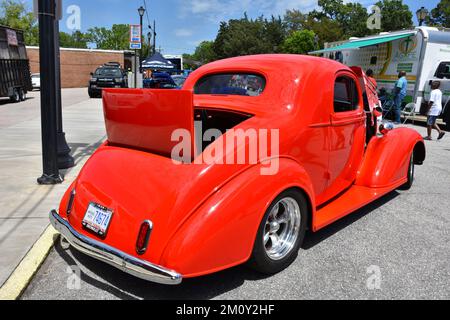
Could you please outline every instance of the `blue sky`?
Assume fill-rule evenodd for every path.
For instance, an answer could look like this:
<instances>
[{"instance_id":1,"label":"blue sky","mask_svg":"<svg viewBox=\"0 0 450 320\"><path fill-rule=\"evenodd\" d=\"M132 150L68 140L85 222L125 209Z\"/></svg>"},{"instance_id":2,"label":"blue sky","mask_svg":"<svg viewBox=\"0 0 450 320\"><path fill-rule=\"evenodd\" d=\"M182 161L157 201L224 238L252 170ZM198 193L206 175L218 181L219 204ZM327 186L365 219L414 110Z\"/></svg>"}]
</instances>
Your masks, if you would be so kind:
<instances>
[{"instance_id":1,"label":"blue sky","mask_svg":"<svg viewBox=\"0 0 450 320\"><path fill-rule=\"evenodd\" d=\"M176 54L193 52L197 44L204 40L213 40L218 30L220 21L242 17L245 11L251 18L263 14L267 16L282 14L288 9L295 8L307 12L317 7L317 0L146 0L150 20L157 19L157 46L161 46L164 54ZM92 26L101 26L110 27L113 23L136 24L140 23L137 8L144 4L144 0L63 0L64 12L71 5L78 5L81 10L81 30L85 31ZM436 6L439 0L403 0L414 12L423 5L430 10ZM369 7L378 0L359 0L365 7ZM61 31L68 31L66 25L67 13L61 23ZM148 24L145 16L144 25ZM149 31L144 29L145 35ZM25 0L31 4L31 0Z\"/></svg>"}]
</instances>

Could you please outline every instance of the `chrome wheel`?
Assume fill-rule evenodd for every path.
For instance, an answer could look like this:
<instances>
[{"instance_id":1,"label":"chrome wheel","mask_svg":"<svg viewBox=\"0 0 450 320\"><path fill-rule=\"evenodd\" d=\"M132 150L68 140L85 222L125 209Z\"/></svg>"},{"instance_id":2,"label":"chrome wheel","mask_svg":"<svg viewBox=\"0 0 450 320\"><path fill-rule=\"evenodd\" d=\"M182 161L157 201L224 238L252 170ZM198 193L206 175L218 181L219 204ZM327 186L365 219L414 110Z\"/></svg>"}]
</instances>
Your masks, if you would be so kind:
<instances>
[{"instance_id":1,"label":"chrome wheel","mask_svg":"<svg viewBox=\"0 0 450 320\"><path fill-rule=\"evenodd\" d=\"M268 216L265 222L265 227L263 235L263 243L267 256L272 260L280 260L286 257L293 249L297 241L301 224L301 214L299 205L296 200L290 197L286 197L277 202L273 207Z\"/></svg>"}]
</instances>

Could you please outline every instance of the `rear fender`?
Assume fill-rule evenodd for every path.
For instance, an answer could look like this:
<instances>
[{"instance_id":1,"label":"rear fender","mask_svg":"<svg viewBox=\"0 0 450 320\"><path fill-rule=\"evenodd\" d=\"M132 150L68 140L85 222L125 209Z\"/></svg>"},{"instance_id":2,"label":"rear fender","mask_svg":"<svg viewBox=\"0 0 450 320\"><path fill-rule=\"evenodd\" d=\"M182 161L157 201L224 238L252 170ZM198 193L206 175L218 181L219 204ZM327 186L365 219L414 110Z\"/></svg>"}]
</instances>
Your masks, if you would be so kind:
<instances>
[{"instance_id":1,"label":"rear fender","mask_svg":"<svg viewBox=\"0 0 450 320\"><path fill-rule=\"evenodd\" d=\"M254 166L241 174L219 190L200 207L179 229L166 247L161 259L161 264L167 267L178 271L185 277L194 277L216 272L246 262L250 257L258 229L264 215L273 200L286 189L299 188L304 192L306 198L310 201L309 208L314 201L313 188L309 177L303 168L297 163L292 160L280 159L280 169L278 175L264 176L260 174L261 166Z\"/></svg>"},{"instance_id":2,"label":"rear fender","mask_svg":"<svg viewBox=\"0 0 450 320\"><path fill-rule=\"evenodd\" d=\"M364 159L357 176L356 185L373 188L381 188L396 185L406 181L410 158L414 151L416 164L422 164L425 159L425 147L423 139L417 131L407 128L399 128L389 132L382 137L374 137L368 145Z\"/></svg>"}]
</instances>

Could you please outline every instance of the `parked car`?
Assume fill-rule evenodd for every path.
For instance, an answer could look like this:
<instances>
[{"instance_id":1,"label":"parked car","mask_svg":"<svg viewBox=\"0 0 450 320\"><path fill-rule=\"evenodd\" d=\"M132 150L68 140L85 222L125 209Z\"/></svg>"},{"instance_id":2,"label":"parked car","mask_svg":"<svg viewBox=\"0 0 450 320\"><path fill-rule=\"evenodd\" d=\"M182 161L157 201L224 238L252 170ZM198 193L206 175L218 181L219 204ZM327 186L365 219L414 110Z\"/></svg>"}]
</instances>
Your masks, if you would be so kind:
<instances>
[{"instance_id":1,"label":"parked car","mask_svg":"<svg viewBox=\"0 0 450 320\"><path fill-rule=\"evenodd\" d=\"M153 72L152 77L143 80L143 86L144 88L155 89L173 89L177 88L177 85L169 74L165 72Z\"/></svg>"},{"instance_id":2,"label":"parked car","mask_svg":"<svg viewBox=\"0 0 450 320\"><path fill-rule=\"evenodd\" d=\"M33 90L40 90L40 75L38 72L37 74L33 74L31 75L32 85Z\"/></svg>"},{"instance_id":3,"label":"parked car","mask_svg":"<svg viewBox=\"0 0 450 320\"><path fill-rule=\"evenodd\" d=\"M189 76L182 90L106 89L103 95L107 140L92 156L63 197L58 211L50 212L50 222L77 250L143 279L165 284L179 284L183 279L201 276L246 263L260 273L273 274L282 271L296 259L307 229L315 232L398 188L410 189L414 180L414 168L425 161L425 146L422 137L413 129L383 126L382 135L376 134L375 121L367 121L375 116L376 93L366 86L365 76L358 67L353 70L337 62L326 59L296 55L258 55L217 61L199 68ZM258 77L259 90L245 88L247 81ZM254 154L243 161L236 160L243 155ZM179 145L178 137L184 137L183 149Z\"/></svg>"},{"instance_id":4,"label":"parked car","mask_svg":"<svg viewBox=\"0 0 450 320\"><path fill-rule=\"evenodd\" d=\"M25 100L27 92L32 90L31 77L29 63L25 46L23 31L6 27L0 25L0 97L5 97L9 98L11 102L16 103Z\"/></svg>"},{"instance_id":5,"label":"parked car","mask_svg":"<svg viewBox=\"0 0 450 320\"><path fill-rule=\"evenodd\" d=\"M127 77L125 73L118 64L114 63L108 63L103 66L99 67L94 73L91 73L91 78L89 82L88 93L91 98L97 97L101 97L103 88L128 88L128 82Z\"/></svg>"}]
</instances>

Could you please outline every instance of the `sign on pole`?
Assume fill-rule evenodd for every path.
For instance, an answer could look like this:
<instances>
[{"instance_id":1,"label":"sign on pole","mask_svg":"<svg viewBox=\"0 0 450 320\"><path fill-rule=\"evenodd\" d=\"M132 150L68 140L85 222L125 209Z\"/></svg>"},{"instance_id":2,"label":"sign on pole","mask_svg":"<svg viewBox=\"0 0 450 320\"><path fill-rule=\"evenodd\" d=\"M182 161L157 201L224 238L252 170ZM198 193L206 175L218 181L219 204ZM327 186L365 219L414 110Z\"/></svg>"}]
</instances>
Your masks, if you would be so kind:
<instances>
[{"instance_id":1,"label":"sign on pole","mask_svg":"<svg viewBox=\"0 0 450 320\"><path fill-rule=\"evenodd\" d=\"M141 50L142 48L142 44L140 43L130 43L130 49L133 50Z\"/></svg>"},{"instance_id":2,"label":"sign on pole","mask_svg":"<svg viewBox=\"0 0 450 320\"><path fill-rule=\"evenodd\" d=\"M141 26L139 25L130 25L130 49L133 49L138 50L142 49L142 37Z\"/></svg>"},{"instance_id":3,"label":"sign on pole","mask_svg":"<svg viewBox=\"0 0 450 320\"><path fill-rule=\"evenodd\" d=\"M141 38L141 26L139 25L130 25L130 43L141 43L142 39Z\"/></svg>"}]
</instances>

